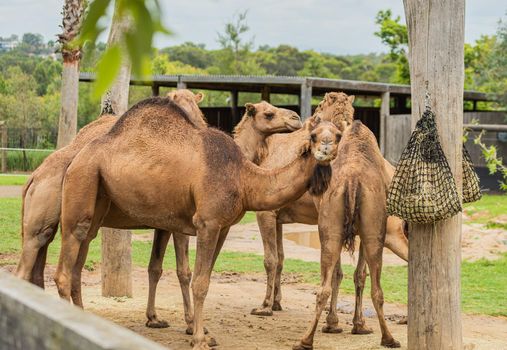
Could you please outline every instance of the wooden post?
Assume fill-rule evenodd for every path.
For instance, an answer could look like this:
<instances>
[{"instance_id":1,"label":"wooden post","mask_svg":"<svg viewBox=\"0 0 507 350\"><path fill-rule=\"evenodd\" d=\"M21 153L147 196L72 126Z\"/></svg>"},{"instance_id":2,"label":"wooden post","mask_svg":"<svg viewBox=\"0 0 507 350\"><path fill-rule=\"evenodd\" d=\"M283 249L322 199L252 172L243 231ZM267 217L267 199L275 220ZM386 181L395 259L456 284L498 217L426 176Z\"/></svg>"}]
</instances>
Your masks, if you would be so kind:
<instances>
[{"instance_id":1,"label":"wooden post","mask_svg":"<svg viewBox=\"0 0 507 350\"><path fill-rule=\"evenodd\" d=\"M152 96L159 96L160 92L160 88L159 85L155 84L154 83L151 87L152 91Z\"/></svg>"},{"instance_id":2,"label":"wooden post","mask_svg":"<svg viewBox=\"0 0 507 350\"><path fill-rule=\"evenodd\" d=\"M270 87L266 85L266 86L263 87L261 91L261 100L268 102L270 102Z\"/></svg>"},{"instance_id":3,"label":"wooden post","mask_svg":"<svg viewBox=\"0 0 507 350\"><path fill-rule=\"evenodd\" d=\"M132 281L131 232L127 230L122 230L107 228L102 228L101 232L102 252L102 262L101 266L102 282L102 295L106 297L117 296L132 297ZM130 62L124 60L118 76L110 91L113 110L119 115L123 114L128 108L128 101L131 69ZM108 41L108 46L119 41L122 32L128 30L131 23L129 16L120 17L116 7L112 22L111 29Z\"/></svg>"},{"instance_id":4,"label":"wooden post","mask_svg":"<svg viewBox=\"0 0 507 350\"><path fill-rule=\"evenodd\" d=\"M236 90L234 90L230 92L231 96L231 111L232 119L235 126L240 120L240 118L238 108L238 91Z\"/></svg>"},{"instance_id":5,"label":"wooden post","mask_svg":"<svg viewBox=\"0 0 507 350\"><path fill-rule=\"evenodd\" d=\"M435 113L440 140L460 192L462 187L462 141L464 70L464 0L404 0L409 38L409 53L412 105L412 126L419 119L424 109L424 100L426 85L431 96L431 107ZM408 349L413 350L425 349L440 350L446 349L453 350L462 349L462 335L460 299L461 235L461 213L451 218L432 225L412 225L409 237L408 325Z\"/></svg>"},{"instance_id":6,"label":"wooden post","mask_svg":"<svg viewBox=\"0 0 507 350\"><path fill-rule=\"evenodd\" d=\"M299 97L300 106L300 114L301 118L303 121L312 115L311 105L312 97L312 86L306 81L301 85L300 98Z\"/></svg>"},{"instance_id":7,"label":"wooden post","mask_svg":"<svg viewBox=\"0 0 507 350\"><path fill-rule=\"evenodd\" d=\"M386 133L386 119L389 118L390 112L390 92L384 92L381 96L380 118L379 133L379 142L381 153L385 156Z\"/></svg>"},{"instance_id":8,"label":"wooden post","mask_svg":"<svg viewBox=\"0 0 507 350\"><path fill-rule=\"evenodd\" d=\"M8 139L7 126L5 121L1 121L0 123L1 135L1 146L3 149L1 153L1 172L6 174L7 170L7 150L4 149L8 147Z\"/></svg>"}]
</instances>

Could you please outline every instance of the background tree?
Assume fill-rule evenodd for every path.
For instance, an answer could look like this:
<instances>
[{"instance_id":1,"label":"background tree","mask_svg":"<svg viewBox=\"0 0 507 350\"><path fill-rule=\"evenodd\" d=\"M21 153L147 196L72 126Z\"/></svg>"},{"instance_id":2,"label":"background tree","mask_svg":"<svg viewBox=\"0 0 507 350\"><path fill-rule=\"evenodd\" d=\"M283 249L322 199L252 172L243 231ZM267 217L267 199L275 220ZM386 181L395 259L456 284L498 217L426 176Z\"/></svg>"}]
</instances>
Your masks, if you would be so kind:
<instances>
[{"instance_id":1,"label":"background tree","mask_svg":"<svg viewBox=\"0 0 507 350\"><path fill-rule=\"evenodd\" d=\"M78 36L80 29L84 10L86 5L84 0L66 0L62 12L63 17L62 24L62 28L63 32L57 37L61 46L61 51L63 59L63 64L61 94L61 110L59 123L57 147L60 148L69 144L76 135L77 129L78 94L79 72L79 62L81 55L81 46L73 40Z\"/></svg>"}]
</instances>

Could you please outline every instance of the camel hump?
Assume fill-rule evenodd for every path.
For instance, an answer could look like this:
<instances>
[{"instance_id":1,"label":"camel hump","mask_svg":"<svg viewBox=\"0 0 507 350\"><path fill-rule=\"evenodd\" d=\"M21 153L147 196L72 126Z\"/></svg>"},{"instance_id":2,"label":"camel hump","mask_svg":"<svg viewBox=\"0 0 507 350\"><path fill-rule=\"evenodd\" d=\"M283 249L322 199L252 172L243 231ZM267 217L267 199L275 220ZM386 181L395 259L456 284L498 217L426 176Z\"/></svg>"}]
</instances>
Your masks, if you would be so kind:
<instances>
[{"instance_id":1,"label":"camel hump","mask_svg":"<svg viewBox=\"0 0 507 350\"><path fill-rule=\"evenodd\" d=\"M139 102L134 105L121 116L109 132L109 135L115 135L121 132L128 124L132 124L138 127L152 127L158 131L164 132L167 127L178 121L182 121L183 122L192 128L199 129L192 121L184 109L172 100L166 97L150 97Z\"/></svg>"}]
</instances>

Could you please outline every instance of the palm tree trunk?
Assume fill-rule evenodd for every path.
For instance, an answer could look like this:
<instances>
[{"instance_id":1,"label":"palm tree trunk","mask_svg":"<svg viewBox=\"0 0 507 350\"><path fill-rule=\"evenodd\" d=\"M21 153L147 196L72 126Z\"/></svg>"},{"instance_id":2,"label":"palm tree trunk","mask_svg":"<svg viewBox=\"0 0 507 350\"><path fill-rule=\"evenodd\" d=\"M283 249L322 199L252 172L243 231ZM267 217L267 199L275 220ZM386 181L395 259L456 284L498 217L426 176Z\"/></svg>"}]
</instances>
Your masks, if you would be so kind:
<instances>
[{"instance_id":1,"label":"palm tree trunk","mask_svg":"<svg viewBox=\"0 0 507 350\"><path fill-rule=\"evenodd\" d=\"M80 47L73 47L71 43L78 34L81 26L83 14L85 6L84 4L85 0L66 0L63 8L62 33L59 37L63 59L62 86L61 93L61 108L58 133L57 148L61 148L71 143L77 132L78 85L79 81L79 63L81 55Z\"/></svg>"}]
</instances>

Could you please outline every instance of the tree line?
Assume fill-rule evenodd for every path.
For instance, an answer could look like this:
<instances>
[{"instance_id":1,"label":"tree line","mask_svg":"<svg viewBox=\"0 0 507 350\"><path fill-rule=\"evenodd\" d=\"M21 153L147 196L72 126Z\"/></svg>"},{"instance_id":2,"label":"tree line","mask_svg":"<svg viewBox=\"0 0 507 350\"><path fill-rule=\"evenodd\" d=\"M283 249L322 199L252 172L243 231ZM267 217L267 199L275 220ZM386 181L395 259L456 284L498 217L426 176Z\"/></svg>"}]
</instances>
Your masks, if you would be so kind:
<instances>
[{"instance_id":1,"label":"tree line","mask_svg":"<svg viewBox=\"0 0 507 350\"><path fill-rule=\"evenodd\" d=\"M284 44L273 47L265 45L255 47L249 31L246 12L240 14L225 26L217 36L218 49L209 49L203 44L189 42L155 50L151 59L151 69L154 74L226 74L308 76L405 84L409 83L407 52L407 32L399 17L394 17L390 10L379 11L375 19L377 30L375 34L386 47L389 52L352 55L339 55L299 49L293 46ZM54 41L44 42L40 34L25 33L18 46L11 50L0 52L0 120L5 120L10 127L22 129L37 128L41 136L39 147L54 147L55 140L51 138L57 125L60 106L60 89L62 65L61 58L53 54L57 48ZM499 21L497 34L483 36L474 42L465 45L465 63L466 75L465 88L497 94L507 105L507 23ZM99 112L99 103L91 97L91 84L80 84L78 113L80 127L95 119ZM101 53L105 51L105 44L101 43L94 46L85 46L80 66L81 71L94 71ZM223 92L207 92L206 106L222 106L227 104L228 94ZM150 88L133 86L130 99L132 103L151 94ZM279 96L276 103L296 103L296 98Z\"/></svg>"}]
</instances>

